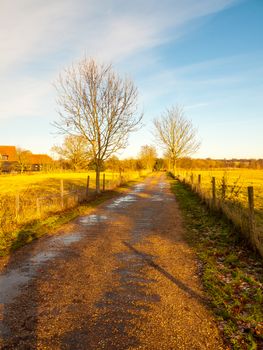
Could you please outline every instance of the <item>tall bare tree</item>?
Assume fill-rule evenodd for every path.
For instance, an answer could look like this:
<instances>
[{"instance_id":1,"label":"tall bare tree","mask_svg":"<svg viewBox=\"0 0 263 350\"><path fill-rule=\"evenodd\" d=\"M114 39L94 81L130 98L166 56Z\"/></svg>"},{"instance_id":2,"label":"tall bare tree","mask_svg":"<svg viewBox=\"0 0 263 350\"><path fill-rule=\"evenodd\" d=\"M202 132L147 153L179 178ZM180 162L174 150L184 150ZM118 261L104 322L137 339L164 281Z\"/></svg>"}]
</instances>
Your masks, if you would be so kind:
<instances>
[{"instance_id":1,"label":"tall bare tree","mask_svg":"<svg viewBox=\"0 0 263 350\"><path fill-rule=\"evenodd\" d=\"M84 58L64 71L55 84L58 94L58 99L60 120L54 123L57 128L63 133L83 136L87 143L90 147L96 170L96 191L100 193L100 173L103 162L119 150L127 147L128 137L131 131L135 131L141 120L142 115L138 113L138 108L137 103L138 97L138 93L137 89L131 80L122 78L114 72L111 65L98 64L94 59Z\"/></svg>"},{"instance_id":2,"label":"tall bare tree","mask_svg":"<svg viewBox=\"0 0 263 350\"><path fill-rule=\"evenodd\" d=\"M168 109L161 117L154 120L154 132L156 137L160 144L164 149L165 153L168 157L171 163L173 172L175 170L176 162L177 158L185 157L190 155L197 151L200 146L200 143L197 139L197 130L193 126L191 122L185 116L183 108L178 106Z\"/></svg>"}]
</instances>

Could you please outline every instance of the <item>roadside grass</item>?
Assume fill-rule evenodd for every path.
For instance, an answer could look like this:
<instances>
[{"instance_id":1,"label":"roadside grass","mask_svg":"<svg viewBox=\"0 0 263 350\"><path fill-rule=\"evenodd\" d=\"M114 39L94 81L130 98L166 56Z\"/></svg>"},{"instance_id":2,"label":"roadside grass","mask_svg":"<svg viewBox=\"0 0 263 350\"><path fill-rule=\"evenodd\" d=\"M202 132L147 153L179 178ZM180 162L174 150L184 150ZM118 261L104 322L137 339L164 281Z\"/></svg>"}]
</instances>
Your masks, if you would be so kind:
<instances>
[{"instance_id":1,"label":"roadside grass","mask_svg":"<svg viewBox=\"0 0 263 350\"><path fill-rule=\"evenodd\" d=\"M131 186L138 182L134 180L128 182L121 186L112 190L105 191L99 195L95 195L88 201L82 203L77 206L49 216L38 220L33 220L27 224L13 231L11 235L2 236L0 240L0 257L7 256L15 250L47 234L55 233L57 229L79 216L88 214L92 212L92 210L104 202L110 199L127 192Z\"/></svg>"},{"instance_id":2,"label":"roadside grass","mask_svg":"<svg viewBox=\"0 0 263 350\"><path fill-rule=\"evenodd\" d=\"M202 264L201 278L205 289L209 297L211 306L218 322L219 328L224 336L228 348L235 349L263 349L263 262L240 237L228 221L221 217L208 211L196 194L192 193L188 187L173 179L171 186L182 212L186 229L186 239L195 251Z\"/></svg>"}]
</instances>

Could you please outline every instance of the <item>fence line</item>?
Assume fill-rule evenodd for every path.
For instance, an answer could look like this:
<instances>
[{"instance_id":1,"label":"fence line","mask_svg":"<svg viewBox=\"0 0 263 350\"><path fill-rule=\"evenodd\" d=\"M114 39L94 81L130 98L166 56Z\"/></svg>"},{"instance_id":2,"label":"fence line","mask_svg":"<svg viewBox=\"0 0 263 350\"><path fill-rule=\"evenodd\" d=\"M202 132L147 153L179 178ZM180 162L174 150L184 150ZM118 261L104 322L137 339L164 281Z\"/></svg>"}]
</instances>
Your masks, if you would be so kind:
<instances>
[{"instance_id":1,"label":"fence line","mask_svg":"<svg viewBox=\"0 0 263 350\"><path fill-rule=\"evenodd\" d=\"M14 195L4 195L0 197L0 235L8 234L15 230L16 228L29 222L43 218L55 213L74 207L83 202L93 198L95 194L95 189L90 189L90 177L88 174L86 183L87 184L80 189L66 191L64 185L64 179L58 180L60 182L59 193L41 196L24 195L20 194ZM112 190L135 177L128 173L124 173L120 175L113 174L111 179L107 179L104 173L101 181L102 191Z\"/></svg>"},{"instance_id":2,"label":"fence line","mask_svg":"<svg viewBox=\"0 0 263 350\"><path fill-rule=\"evenodd\" d=\"M225 177L222 177L219 188L216 184L216 177L211 177L211 185L210 189L206 188L202 185L202 179L201 174L198 174L196 178L193 173L178 170L175 175L178 180L183 183L188 185L192 191L198 194L202 201L206 203L211 210L220 211L233 223L250 242L251 244L260 254L263 258L263 228L257 224L257 220L255 219L254 198L254 190L253 186L247 186L247 207L235 200L228 199L228 192L231 187L226 185Z\"/></svg>"}]
</instances>

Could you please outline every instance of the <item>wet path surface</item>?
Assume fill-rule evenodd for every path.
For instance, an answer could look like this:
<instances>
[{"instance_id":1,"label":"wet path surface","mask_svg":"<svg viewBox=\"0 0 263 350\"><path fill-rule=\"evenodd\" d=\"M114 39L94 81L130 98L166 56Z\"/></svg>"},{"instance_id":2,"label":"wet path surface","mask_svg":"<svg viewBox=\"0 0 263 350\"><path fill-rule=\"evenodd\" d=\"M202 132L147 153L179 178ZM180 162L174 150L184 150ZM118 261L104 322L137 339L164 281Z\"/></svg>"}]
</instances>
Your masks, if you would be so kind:
<instances>
[{"instance_id":1,"label":"wet path surface","mask_svg":"<svg viewBox=\"0 0 263 350\"><path fill-rule=\"evenodd\" d=\"M215 324L206 306L206 301L200 286L195 258L191 250L182 239L181 221L176 202L163 175L158 174L131 188L129 193L106 203L89 215L81 217L62 228L56 236L46 237L22 249L13 256L0 277L0 316L1 348L6 349L224 349Z\"/></svg>"}]
</instances>

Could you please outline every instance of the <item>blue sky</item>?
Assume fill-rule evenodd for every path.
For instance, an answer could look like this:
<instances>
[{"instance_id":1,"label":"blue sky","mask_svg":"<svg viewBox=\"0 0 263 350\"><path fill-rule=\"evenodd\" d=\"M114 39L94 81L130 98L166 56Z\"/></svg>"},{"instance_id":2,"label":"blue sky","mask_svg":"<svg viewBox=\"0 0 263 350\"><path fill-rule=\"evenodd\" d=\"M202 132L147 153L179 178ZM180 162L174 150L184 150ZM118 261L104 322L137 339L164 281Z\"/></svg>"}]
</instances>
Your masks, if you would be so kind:
<instances>
[{"instance_id":1,"label":"blue sky","mask_svg":"<svg viewBox=\"0 0 263 350\"><path fill-rule=\"evenodd\" d=\"M263 158L263 0L257 0L148 0L125 1L121 0L19 0L0 0L0 144L16 145L40 153L49 152L52 146L63 141L51 124L56 118L56 93L52 84L62 69L85 55L107 62L112 62L116 70L131 77L139 89L141 106L144 112L144 127L130 138L130 145L121 157L137 155L142 144L156 144L152 134L152 120L172 105L179 104L184 106L186 114L197 129L202 145L194 157L229 158Z\"/></svg>"}]
</instances>

